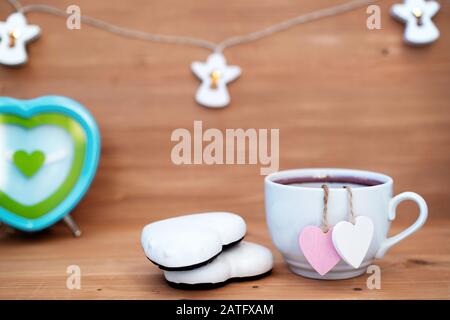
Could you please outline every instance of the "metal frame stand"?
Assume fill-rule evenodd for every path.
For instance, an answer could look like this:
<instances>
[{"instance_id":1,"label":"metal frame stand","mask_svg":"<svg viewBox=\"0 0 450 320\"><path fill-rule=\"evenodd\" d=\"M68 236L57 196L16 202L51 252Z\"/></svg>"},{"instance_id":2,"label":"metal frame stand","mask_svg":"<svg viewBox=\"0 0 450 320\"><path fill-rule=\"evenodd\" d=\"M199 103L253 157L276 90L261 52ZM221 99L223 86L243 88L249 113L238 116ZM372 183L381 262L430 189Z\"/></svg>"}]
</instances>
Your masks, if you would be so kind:
<instances>
[{"instance_id":1,"label":"metal frame stand","mask_svg":"<svg viewBox=\"0 0 450 320\"><path fill-rule=\"evenodd\" d=\"M72 233L74 237L80 237L82 234L81 230L78 227L73 218L69 215L68 215L64 217L63 220L68 227Z\"/></svg>"}]
</instances>

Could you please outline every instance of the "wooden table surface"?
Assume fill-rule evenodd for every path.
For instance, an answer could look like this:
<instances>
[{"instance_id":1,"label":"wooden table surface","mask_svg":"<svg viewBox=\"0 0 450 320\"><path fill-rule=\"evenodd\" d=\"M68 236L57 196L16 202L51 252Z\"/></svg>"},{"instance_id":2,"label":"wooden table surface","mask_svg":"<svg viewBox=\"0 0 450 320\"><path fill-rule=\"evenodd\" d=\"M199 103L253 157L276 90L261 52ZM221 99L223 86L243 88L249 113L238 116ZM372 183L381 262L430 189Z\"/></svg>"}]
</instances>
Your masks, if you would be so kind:
<instances>
[{"instance_id":1,"label":"wooden table surface","mask_svg":"<svg viewBox=\"0 0 450 320\"><path fill-rule=\"evenodd\" d=\"M381 1L382 30L367 30L365 8L298 27L253 43L235 47L225 51L229 63L242 66L243 76L230 86L232 105L222 110L208 110L197 105L193 98L199 83L189 70L191 61L206 59L208 52L202 49L124 39L83 25L81 30L66 30L64 19L37 13L29 13L29 22L42 26L43 36L30 46L30 63L19 69L0 68L0 95L25 99L53 93L68 96L87 106L97 120L102 134L102 156L97 176L89 192L72 214L84 233L76 240L61 223L45 232L28 236L3 230L0 236L0 299L53 299L178 299L182 298L273 299L450 298L450 38L450 1L441 1L442 9L434 20L441 32L441 38L430 47L409 48L402 41L403 26L388 16L392 1ZM176 127L192 130L193 120L202 120L204 128L280 128L280 169L308 167L344 167L380 171L394 177L396 193L409 190L420 193L429 203L430 217L424 228L392 249L383 260L375 262L382 270L382 289L370 291L366 286L367 275L344 281L323 281L304 279L289 272L270 240L264 217L263 177L259 173L260 165L174 165L171 160L171 133ZM172 289L166 285L160 271L145 258L139 243L141 229L146 223L180 214L224 209L241 214L248 222L248 240L270 246L276 258L273 274L263 280L231 284L220 289L193 292ZM312 1L269 0L265 1L221 1L193 0L137 1L39 0L63 8L76 2L83 13L133 28L167 34L182 34L218 41L229 36L253 31L298 14L344 2L336 0ZM414 221L418 210L412 204L402 204L392 230L392 235ZM68 290L66 268L70 265L81 266L81 290ZM5 1L0 1L0 16L3 20L11 10Z\"/></svg>"}]
</instances>

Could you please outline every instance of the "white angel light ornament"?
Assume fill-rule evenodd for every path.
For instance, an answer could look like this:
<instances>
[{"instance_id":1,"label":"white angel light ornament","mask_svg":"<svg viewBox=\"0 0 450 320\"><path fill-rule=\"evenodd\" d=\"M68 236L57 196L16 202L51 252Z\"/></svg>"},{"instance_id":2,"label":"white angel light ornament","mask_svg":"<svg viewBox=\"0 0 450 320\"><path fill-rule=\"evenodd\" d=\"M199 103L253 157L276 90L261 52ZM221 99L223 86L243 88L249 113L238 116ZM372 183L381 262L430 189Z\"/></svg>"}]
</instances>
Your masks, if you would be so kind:
<instances>
[{"instance_id":1,"label":"white angel light ornament","mask_svg":"<svg viewBox=\"0 0 450 320\"><path fill-rule=\"evenodd\" d=\"M403 4L396 4L392 6L391 11L392 16L406 24L406 27L404 35L404 41L411 45L424 45L429 44L437 40L439 36L439 31L432 21L432 17L439 11L440 7L439 3L435 1L413 0L405 0Z\"/></svg>"},{"instance_id":2,"label":"white angel light ornament","mask_svg":"<svg viewBox=\"0 0 450 320\"><path fill-rule=\"evenodd\" d=\"M28 25L25 16L21 13L17 12L10 15L5 22L0 21L0 64L11 66L17 66L27 63L28 57L26 50L26 44L39 37L40 29L38 25Z\"/></svg>"},{"instance_id":3,"label":"white angel light ornament","mask_svg":"<svg viewBox=\"0 0 450 320\"><path fill-rule=\"evenodd\" d=\"M195 100L202 106L213 108L221 108L227 106L230 102L230 97L227 88L227 84L240 76L242 70L237 66L228 66L225 57L220 53L213 53L208 58L206 63L200 62L193 62L191 66L193 72L202 82L196 94Z\"/></svg>"}]
</instances>

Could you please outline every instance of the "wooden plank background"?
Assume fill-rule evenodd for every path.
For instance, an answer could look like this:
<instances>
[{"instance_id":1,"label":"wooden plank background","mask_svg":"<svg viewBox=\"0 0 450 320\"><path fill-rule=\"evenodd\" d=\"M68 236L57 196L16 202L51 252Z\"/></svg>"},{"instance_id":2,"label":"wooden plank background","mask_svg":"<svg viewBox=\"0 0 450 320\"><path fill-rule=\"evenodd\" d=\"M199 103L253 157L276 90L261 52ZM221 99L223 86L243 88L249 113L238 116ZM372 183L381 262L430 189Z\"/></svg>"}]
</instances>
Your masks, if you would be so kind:
<instances>
[{"instance_id":1,"label":"wooden plank background","mask_svg":"<svg viewBox=\"0 0 450 320\"><path fill-rule=\"evenodd\" d=\"M42 37L30 46L30 63L19 69L0 68L0 95L21 98L31 98L49 94L66 95L86 105L97 119L102 135L102 156L97 176L89 192L73 213L85 235L75 240L61 223L46 232L31 236L3 231L0 237L0 299L64 298L160 299L165 298L353 298L450 298L450 203L449 199L450 155L450 1L441 1L442 9L434 20L441 32L441 38L432 46L412 49L402 43L403 26L391 19L388 13L393 1L379 1L382 11L382 30L369 31L366 27L366 8L297 27L271 37L224 51L228 62L243 67L243 76L230 86L232 105L222 110L208 110L197 105L193 98L199 83L189 70L193 60L205 60L209 52L202 49L124 39L83 25L81 30L67 31L64 19L32 12L28 20L43 27ZM379 264L382 270L382 290L367 290L365 276L349 280L332 282L303 279L289 272L270 241L264 218L263 181L258 165L212 166L203 165L177 166L171 162L171 132L178 127L192 129L194 120L202 120L204 128L280 128L280 169L307 167L346 167L381 171L394 177L396 192L413 191L422 194L429 204L430 218L424 229L395 247ZM175 290L165 284L159 270L146 260L139 243L141 228L148 222L178 214L224 209L241 214L249 223L248 239L268 245L277 257L273 275L263 280L229 285L221 289L195 292ZM82 13L136 29L168 34L188 35L215 41L234 35L253 31L298 14L344 2L336 0L310 1L271 0L227 1L187 0L137 1L40 0L62 8L75 3L81 7ZM82 272L82 290L66 290L66 267L71 264L80 265ZM397 232L414 221L417 210L413 205L404 204L392 231ZM0 2L0 16L3 20L11 11L5 0Z\"/></svg>"}]
</instances>

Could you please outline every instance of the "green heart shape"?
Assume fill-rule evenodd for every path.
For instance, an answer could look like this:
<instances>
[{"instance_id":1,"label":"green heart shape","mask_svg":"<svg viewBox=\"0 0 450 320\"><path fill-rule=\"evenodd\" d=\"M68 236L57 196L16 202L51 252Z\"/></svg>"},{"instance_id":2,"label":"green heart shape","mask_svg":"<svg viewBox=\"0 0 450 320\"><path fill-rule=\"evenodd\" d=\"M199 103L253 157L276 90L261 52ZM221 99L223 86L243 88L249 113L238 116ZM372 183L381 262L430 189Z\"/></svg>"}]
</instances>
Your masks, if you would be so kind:
<instances>
[{"instance_id":1,"label":"green heart shape","mask_svg":"<svg viewBox=\"0 0 450 320\"><path fill-rule=\"evenodd\" d=\"M74 149L74 157L70 171L62 184L52 195L38 203L31 205L27 205L17 202L6 194L6 190L0 190L0 206L10 211L19 216L29 219L36 219L43 216L60 204L72 190L79 178L84 164L86 145L86 135L83 129L79 123L70 117L56 113L42 113L29 118L24 118L9 114L0 114L0 133L2 125L14 125L30 129L41 126L46 125L56 126L66 130L71 136L75 144ZM16 167L25 175L27 175L21 167L22 164L17 164L15 156L21 158L23 156L16 156L16 154L23 150L19 150L13 154L13 161ZM33 171L27 167L26 172L30 173ZM43 165L41 164L37 171Z\"/></svg>"},{"instance_id":2,"label":"green heart shape","mask_svg":"<svg viewBox=\"0 0 450 320\"><path fill-rule=\"evenodd\" d=\"M31 153L27 153L27 152L23 150L19 150L14 153L13 158L14 163L19 170L27 177L29 178L36 174L43 165L45 161L45 155L43 152L38 150Z\"/></svg>"}]
</instances>

